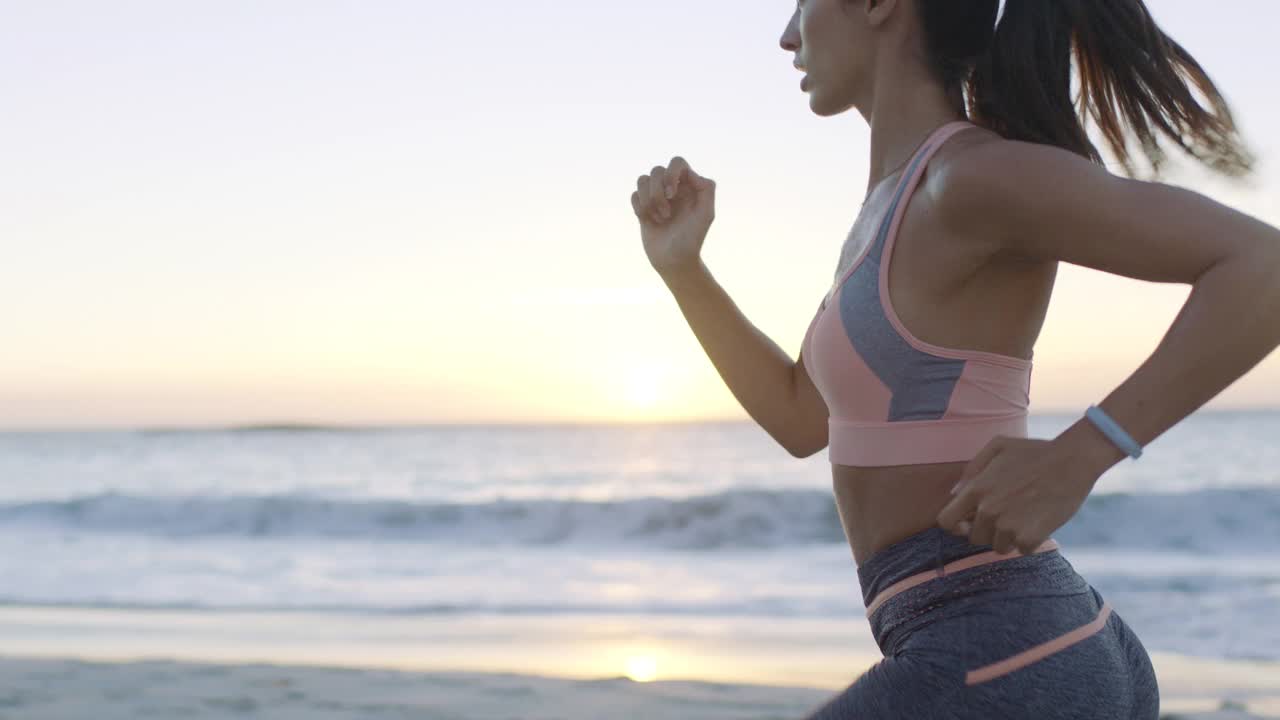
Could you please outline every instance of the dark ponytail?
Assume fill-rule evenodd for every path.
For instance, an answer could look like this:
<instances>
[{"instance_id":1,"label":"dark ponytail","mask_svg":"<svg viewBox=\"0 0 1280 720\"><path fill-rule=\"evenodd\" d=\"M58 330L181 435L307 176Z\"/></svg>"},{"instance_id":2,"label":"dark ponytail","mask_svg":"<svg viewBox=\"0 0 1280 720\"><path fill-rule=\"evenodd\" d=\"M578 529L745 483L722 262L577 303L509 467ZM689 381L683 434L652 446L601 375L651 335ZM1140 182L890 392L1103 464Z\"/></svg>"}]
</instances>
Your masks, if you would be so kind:
<instances>
[{"instance_id":1,"label":"dark ponytail","mask_svg":"<svg viewBox=\"0 0 1280 720\"><path fill-rule=\"evenodd\" d=\"M1058 146L1101 164L1103 159L1084 128L1084 120L1091 116L1128 175L1134 176L1133 156L1126 139L1126 123L1158 177L1166 157L1156 138L1162 133L1199 161L1225 175L1241 178L1253 170L1254 158L1241 139L1228 103L1195 59L1157 26L1142 0L1007 0L1003 17L996 28L997 0L918 0L931 66L954 103L975 123L990 128L1007 138ZM1072 99L1072 56L1079 71L1079 97ZM1203 108L1192 93L1192 85L1206 98L1212 109Z\"/></svg>"}]
</instances>

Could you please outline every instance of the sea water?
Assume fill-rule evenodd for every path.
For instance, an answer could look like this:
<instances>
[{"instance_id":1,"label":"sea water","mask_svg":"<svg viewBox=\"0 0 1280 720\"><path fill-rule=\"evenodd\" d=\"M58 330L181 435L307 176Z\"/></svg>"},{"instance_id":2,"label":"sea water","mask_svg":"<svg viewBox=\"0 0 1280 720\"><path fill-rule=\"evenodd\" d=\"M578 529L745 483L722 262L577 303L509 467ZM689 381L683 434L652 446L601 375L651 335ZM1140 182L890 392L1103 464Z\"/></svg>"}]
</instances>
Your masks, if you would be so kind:
<instances>
[{"instance_id":1,"label":"sea water","mask_svg":"<svg viewBox=\"0 0 1280 720\"><path fill-rule=\"evenodd\" d=\"M272 428L2 433L0 442L0 605L133 609L177 609L214 614L248 610L449 616L464 624L469 617L666 615L704 621L723 616L847 621L864 617L855 564L834 506L827 453L795 460L751 422L634 425L454 426L379 428ZM1124 460L1105 474L1076 516L1053 534L1067 559L1117 608L1150 650L1229 659L1280 659L1280 411L1199 411L1147 446L1140 461ZM1031 436L1051 439L1079 416L1032 414Z\"/></svg>"}]
</instances>

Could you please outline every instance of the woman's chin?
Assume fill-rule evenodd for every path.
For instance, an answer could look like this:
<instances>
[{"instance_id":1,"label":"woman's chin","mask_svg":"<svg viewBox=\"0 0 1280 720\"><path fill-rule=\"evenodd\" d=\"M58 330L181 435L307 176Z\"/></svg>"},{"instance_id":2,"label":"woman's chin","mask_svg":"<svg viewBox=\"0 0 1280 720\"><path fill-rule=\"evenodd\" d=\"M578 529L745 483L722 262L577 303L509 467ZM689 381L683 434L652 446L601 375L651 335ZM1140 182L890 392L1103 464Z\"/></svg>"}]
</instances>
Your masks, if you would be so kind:
<instances>
[{"instance_id":1,"label":"woman's chin","mask_svg":"<svg viewBox=\"0 0 1280 720\"><path fill-rule=\"evenodd\" d=\"M811 86L808 92L810 109L817 115L824 117L839 115L853 107L853 103L832 103L830 99L819 92L815 92L815 88Z\"/></svg>"}]
</instances>

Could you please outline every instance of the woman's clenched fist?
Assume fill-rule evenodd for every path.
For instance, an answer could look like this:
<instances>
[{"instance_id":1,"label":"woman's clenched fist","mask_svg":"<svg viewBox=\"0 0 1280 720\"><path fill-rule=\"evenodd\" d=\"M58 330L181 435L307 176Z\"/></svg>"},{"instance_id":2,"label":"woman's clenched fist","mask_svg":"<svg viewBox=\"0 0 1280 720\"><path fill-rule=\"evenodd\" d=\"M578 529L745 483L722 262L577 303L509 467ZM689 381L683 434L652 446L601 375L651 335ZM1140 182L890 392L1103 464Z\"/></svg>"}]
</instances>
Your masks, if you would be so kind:
<instances>
[{"instance_id":1,"label":"woman's clenched fist","mask_svg":"<svg viewBox=\"0 0 1280 720\"><path fill-rule=\"evenodd\" d=\"M659 274L684 270L697 265L704 240L714 219L715 181L696 174L683 158L675 156L667 167L655 166L649 174L638 176L637 190L631 197L633 210L640 222L642 241L650 263Z\"/></svg>"}]
</instances>

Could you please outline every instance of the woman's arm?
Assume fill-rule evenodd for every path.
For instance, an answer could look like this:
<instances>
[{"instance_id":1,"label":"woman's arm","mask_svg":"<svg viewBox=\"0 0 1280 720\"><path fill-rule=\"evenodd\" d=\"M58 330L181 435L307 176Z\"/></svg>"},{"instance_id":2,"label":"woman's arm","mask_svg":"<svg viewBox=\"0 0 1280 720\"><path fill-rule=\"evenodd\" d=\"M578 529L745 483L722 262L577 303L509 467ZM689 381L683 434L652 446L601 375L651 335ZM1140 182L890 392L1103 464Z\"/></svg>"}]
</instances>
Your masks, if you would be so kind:
<instances>
[{"instance_id":1,"label":"woman's arm","mask_svg":"<svg viewBox=\"0 0 1280 720\"><path fill-rule=\"evenodd\" d=\"M1280 230L1195 192L1173 186L1119 177L1079 156L1055 147L1014 141L995 141L965 148L941 167L927 189L946 222L993 253L1007 253L1048 261L1063 261L1141 280L1193 285L1189 298L1153 354L1098 405L1142 445L1146 445L1239 379L1280 345ZM1084 417L1053 440L1095 464L1099 476L1126 456Z\"/></svg>"},{"instance_id":2,"label":"woman's arm","mask_svg":"<svg viewBox=\"0 0 1280 720\"><path fill-rule=\"evenodd\" d=\"M730 391L759 426L794 457L808 457L826 446L828 411L799 361L792 361L788 354L745 317L742 311L712 276L705 264L699 261L696 266L681 274L668 273L662 276L694 334Z\"/></svg>"}]
</instances>

